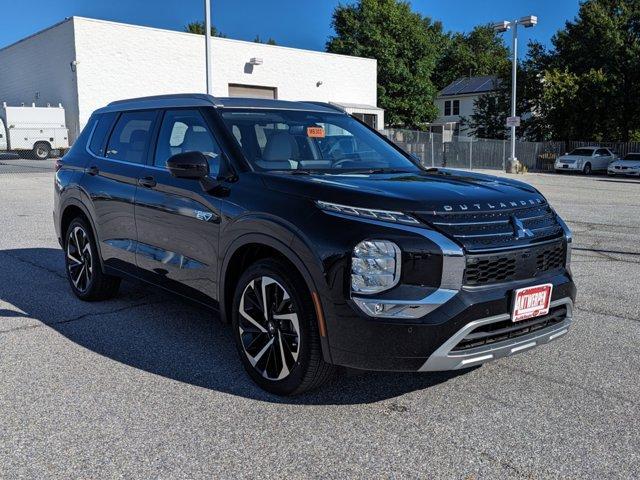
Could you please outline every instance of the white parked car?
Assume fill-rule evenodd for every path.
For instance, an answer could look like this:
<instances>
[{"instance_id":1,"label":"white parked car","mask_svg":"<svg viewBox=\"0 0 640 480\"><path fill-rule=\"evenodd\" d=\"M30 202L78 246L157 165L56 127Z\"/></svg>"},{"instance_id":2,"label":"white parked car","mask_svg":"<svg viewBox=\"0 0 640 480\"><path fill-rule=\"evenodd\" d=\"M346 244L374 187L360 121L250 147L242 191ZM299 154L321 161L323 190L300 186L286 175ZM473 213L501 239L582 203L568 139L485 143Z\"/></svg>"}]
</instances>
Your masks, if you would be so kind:
<instances>
[{"instance_id":1,"label":"white parked car","mask_svg":"<svg viewBox=\"0 0 640 480\"><path fill-rule=\"evenodd\" d=\"M614 175L623 175L640 176L640 153L628 153L623 159L617 160L611 163L608 167L608 174L613 176Z\"/></svg>"},{"instance_id":2,"label":"white parked car","mask_svg":"<svg viewBox=\"0 0 640 480\"><path fill-rule=\"evenodd\" d=\"M609 164L618 159L613 152L607 148L599 147L581 147L575 149L571 152L557 158L554 167L556 172L568 171L581 172L587 175L595 171L607 171Z\"/></svg>"}]
</instances>

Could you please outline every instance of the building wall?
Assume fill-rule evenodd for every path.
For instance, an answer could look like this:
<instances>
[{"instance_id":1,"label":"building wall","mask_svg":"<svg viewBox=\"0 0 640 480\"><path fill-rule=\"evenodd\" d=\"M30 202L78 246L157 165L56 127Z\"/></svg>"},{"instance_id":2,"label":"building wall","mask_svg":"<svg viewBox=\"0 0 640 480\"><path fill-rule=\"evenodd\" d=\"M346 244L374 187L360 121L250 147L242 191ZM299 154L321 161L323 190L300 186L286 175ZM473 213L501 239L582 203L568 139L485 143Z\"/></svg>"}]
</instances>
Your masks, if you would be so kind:
<instances>
[{"instance_id":1,"label":"building wall","mask_svg":"<svg viewBox=\"0 0 640 480\"><path fill-rule=\"evenodd\" d=\"M85 124L93 110L117 99L169 93L204 92L206 88L204 66L204 36L84 18L74 17L78 73L79 113L81 126ZM358 103L376 106L376 86L377 66L374 60L226 39L212 38L213 95L228 96L228 84L276 87L278 100L307 100ZM262 58L264 64L252 66L248 63L252 57Z\"/></svg>"},{"instance_id":2,"label":"building wall","mask_svg":"<svg viewBox=\"0 0 640 480\"><path fill-rule=\"evenodd\" d=\"M473 114L474 108L474 103L477 98L479 98L479 95L461 95L457 96L437 97L436 102L439 112L439 116L432 124L440 124L448 122L459 122L464 117L469 117ZM445 116L445 101L452 101L459 100L460 102L460 115L453 115ZM462 129L460 133L464 133L464 129Z\"/></svg>"},{"instance_id":3,"label":"building wall","mask_svg":"<svg viewBox=\"0 0 640 480\"><path fill-rule=\"evenodd\" d=\"M0 49L0 101L12 106L29 105L33 102L38 106L55 105L62 104L65 109L66 122L71 138L75 138L80 127L78 123L78 104L76 76L70 64L75 58L73 21L66 21L4 48Z\"/></svg>"}]
</instances>

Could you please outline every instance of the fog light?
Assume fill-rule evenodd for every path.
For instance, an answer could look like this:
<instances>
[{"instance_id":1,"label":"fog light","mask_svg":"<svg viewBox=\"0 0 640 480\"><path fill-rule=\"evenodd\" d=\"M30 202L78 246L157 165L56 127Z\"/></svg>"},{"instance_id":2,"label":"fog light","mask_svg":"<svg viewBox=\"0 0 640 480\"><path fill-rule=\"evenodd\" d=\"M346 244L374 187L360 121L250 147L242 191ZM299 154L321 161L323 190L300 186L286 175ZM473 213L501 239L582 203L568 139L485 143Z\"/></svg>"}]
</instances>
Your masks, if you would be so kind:
<instances>
[{"instance_id":1,"label":"fog light","mask_svg":"<svg viewBox=\"0 0 640 480\"><path fill-rule=\"evenodd\" d=\"M400 278L401 258L400 248L394 243L386 240L369 240L358 243L353 250L351 274L351 287L353 292L365 294L378 293L391 288L397 284Z\"/></svg>"}]
</instances>

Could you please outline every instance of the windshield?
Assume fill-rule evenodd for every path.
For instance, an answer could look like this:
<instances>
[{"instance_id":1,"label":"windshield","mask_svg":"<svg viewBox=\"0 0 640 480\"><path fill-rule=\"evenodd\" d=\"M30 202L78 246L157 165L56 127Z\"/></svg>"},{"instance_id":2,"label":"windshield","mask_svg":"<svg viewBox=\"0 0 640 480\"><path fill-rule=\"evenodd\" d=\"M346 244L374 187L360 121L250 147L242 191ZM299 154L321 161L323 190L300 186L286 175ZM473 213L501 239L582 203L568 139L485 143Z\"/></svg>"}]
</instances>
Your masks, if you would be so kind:
<instances>
[{"instance_id":1,"label":"windshield","mask_svg":"<svg viewBox=\"0 0 640 480\"><path fill-rule=\"evenodd\" d=\"M625 161L640 161L640 153L628 153L624 158Z\"/></svg>"},{"instance_id":2,"label":"windshield","mask_svg":"<svg viewBox=\"0 0 640 480\"><path fill-rule=\"evenodd\" d=\"M579 156L586 156L591 157L593 153L594 150L590 149L578 148L579 149L575 149L568 155Z\"/></svg>"},{"instance_id":3,"label":"windshield","mask_svg":"<svg viewBox=\"0 0 640 480\"><path fill-rule=\"evenodd\" d=\"M339 173L359 171L371 173L398 172L415 172L421 170L415 164L374 133L348 115L337 113L321 113L309 111L269 110L233 110L222 110L222 118L241 147L247 159L260 170L315 171L326 173Z\"/></svg>"}]
</instances>

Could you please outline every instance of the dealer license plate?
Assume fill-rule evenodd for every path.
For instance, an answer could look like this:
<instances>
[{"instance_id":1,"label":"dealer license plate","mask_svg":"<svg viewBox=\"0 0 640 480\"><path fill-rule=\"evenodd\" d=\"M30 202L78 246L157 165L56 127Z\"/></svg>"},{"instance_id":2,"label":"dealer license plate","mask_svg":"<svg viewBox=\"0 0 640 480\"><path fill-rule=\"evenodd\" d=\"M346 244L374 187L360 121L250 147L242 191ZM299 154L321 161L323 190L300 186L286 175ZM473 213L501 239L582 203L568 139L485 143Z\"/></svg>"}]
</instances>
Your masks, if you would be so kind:
<instances>
[{"instance_id":1,"label":"dealer license plate","mask_svg":"<svg viewBox=\"0 0 640 480\"><path fill-rule=\"evenodd\" d=\"M550 307L551 296L553 287L552 284L545 284L519 289L515 291L512 318L512 322L518 322L548 314Z\"/></svg>"}]
</instances>

